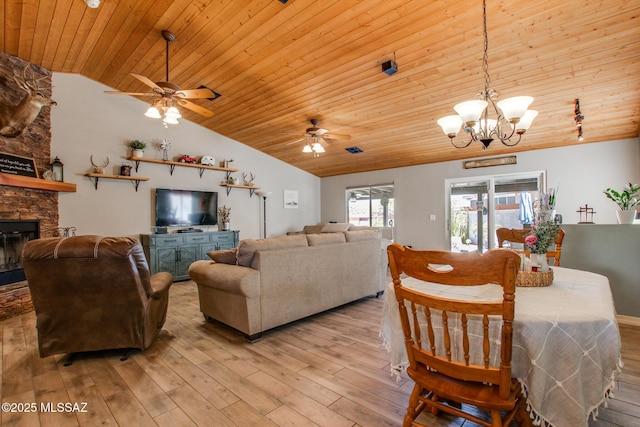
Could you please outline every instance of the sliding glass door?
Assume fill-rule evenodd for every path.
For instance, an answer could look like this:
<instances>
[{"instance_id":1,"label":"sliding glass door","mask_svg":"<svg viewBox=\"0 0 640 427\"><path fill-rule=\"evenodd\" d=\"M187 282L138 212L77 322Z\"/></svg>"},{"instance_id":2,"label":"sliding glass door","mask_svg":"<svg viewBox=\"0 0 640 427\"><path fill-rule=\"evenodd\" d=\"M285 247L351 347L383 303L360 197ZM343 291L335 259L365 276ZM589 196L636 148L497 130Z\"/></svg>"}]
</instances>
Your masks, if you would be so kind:
<instances>
[{"instance_id":1,"label":"sliding glass door","mask_svg":"<svg viewBox=\"0 0 640 427\"><path fill-rule=\"evenodd\" d=\"M394 184L379 185L353 188L346 189L347 209L347 221L352 224L356 225L376 227L393 227L394 213Z\"/></svg>"},{"instance_id":2,"label":"sliding glass door","mask_svg":"<svg viewBox=\"0 0 640 427\"><path fill-rule=\"evenodd\" d=\"M533 212L533 201L537 199L540 189L544 188L544 172L533 172L519 174L500 175L448 180L446 181L448 197L448 231L450 250L457 252L479 251L483 252L489 248L497 247L496 241L495 230L502 227L511 228L530 228Z\"/></svg>"}]
</instances>

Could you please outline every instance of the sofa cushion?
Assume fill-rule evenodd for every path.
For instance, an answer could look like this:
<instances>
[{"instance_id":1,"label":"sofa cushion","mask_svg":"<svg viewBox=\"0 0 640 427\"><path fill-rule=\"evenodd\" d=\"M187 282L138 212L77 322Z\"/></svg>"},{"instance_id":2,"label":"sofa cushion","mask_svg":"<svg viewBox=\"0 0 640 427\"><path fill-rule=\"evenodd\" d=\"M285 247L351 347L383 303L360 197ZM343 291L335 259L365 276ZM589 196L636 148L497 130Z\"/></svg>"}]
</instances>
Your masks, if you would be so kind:
<instances>
[{"instance_id":1,"label":"sofa cushion","mask_svg":"<svg viewBox=\"0 0 640 427\"><path fill-rule=\"evenodd\" d=\"M303 231L306 234L314 234L321 233L322 231L323 225L321 224L319 225L308 225L304 226Z\"/></svg>"},{"instance_id":2,"label":"sofa cushion","mask_svg":"<svg viewBox=\"0 0 640 427\"><path fill-rule=\"evenodd\" d=\"M381 234L379 230L373 229L368 229L366 230L347 231L343 234L345 234L347 242L353 242L365 240L379 239Z\"/></svg>"},{"instance_id":3,"label":"sofa cushion","mask_svg":"<svg viewBox=\"0 0 640 427\"><path fill-rule=\"evenodd\" d=\"M207 254L211 259L217 263L228 264L233 265L237 263L237 247L232 249L220 250L208 252Z\"/></svg>"},{"instance_id":4,"label":"sofa cushion","mask_svg":"<svg viewBox=\"0 0 640 427\"><path fill-rule=\"evenodd\" d=\"M264 239L247 239L240 241L237 250L237 264L243 266L251 266L255 252L279 249L283 249L308 246L306 235L301 234L299 235L289 235Z\"/></svg>"},{"instance_id":5,"label":"sofa cushion","mask_svg":"<svg viewBox=\"0 0 640 427\"><path fill-rule=\"evenodd\" d=\"M348 231L352 231L369 230L376 230L379 228L375 227L360 225L355 225L351 224L348 230Z\"/></svg>"},{"instance_id":6,"label":"sofa cushion","mask_svg":"<svg viewBox=\"0 0 640 427\"><path fill-rule=\"evenodd\" d=\"M314 234L310 234L306 236L309 246L316 246L328 244L342 243L346 243L345 234L341 232L336 233L330 233Z\"/></svg>"},{"instance_id":7,"label":"sofa cushion","mask_svg":"<svg viewBox=\"0 0 640 427\"><path fill-rule=\"evenodd\" d=\"M343 232L348 230L351 224L347 223L327 223L322 227L321 232L324 233L330 233Z\"/></svg>"}]
</instances>

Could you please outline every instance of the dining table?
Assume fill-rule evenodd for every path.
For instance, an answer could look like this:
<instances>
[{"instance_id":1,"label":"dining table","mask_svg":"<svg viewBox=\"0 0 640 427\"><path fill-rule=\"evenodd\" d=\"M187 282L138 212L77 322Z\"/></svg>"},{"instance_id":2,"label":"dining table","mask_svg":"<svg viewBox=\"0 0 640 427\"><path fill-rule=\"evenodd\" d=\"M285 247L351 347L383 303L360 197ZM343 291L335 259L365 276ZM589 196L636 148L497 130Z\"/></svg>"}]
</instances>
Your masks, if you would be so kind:
<instances>
[{"instance_id":1,"label":"dining table","mask_svg":"<svg viewBox=\"0 0 640 427\"><path fill-rule=\"evenodd\" d=\"M522 384L534 425L561 427L588 426L589 418L597 416L599 407L611 396L616 376L622 368L620 337L612 294L607 277L590 272L553 266L553 281L549 286L529 287L517 287L515 294L515 315L513 325L512 376ZM394 286L390 281L385 292L380 334L389 353L392 373L398 376L409 365ZM402 285L420 292L448 298L481 301L494 301L503 299L501 287L495 283L477 286L451 286L426 282L410 277L401 277ZM493 336L493 342L499 342L499 336Z\"/></svg>"}]
</instances>

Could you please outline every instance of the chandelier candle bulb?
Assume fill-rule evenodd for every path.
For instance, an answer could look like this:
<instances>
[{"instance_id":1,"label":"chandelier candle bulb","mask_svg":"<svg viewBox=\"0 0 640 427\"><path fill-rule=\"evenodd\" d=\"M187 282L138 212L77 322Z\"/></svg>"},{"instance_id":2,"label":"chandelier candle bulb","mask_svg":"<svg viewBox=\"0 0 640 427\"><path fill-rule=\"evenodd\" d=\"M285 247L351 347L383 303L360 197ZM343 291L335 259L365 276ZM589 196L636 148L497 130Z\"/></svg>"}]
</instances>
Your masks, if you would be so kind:
<instances>
[{"instance_id":1,"label":"chandelier candle bulb","mask_svg":"<svg viewBox=\"0 0 640 427\"><path fill-rule=\"evenodd\" d=\"M446 135L450 138L455 137L460 130L462 123L460 116L456 115L450 115L438 119L437 124L440 125Z\"/></svg>"},{"instance_id":2,"label":"chandelier candle bulb","mask_svg":"<svg viewBox=\"0 0 640 427\"><path fill-rule=\"evenodd\" d=\"M505 119L511 123L518 123L520 119L524 116L529 106L533 101L533 97L527 96L519 96L515 97L509 98L497 102L497 106L502 112Z\"/></svg>"},{"instance_id":3,"label":"chandelier candle bulb","mask_svg":"<svg viewBox=\"0 0 640 427\"><path fill-rule=\"evenodd\" d=\"M479 121L480 117L488 104L486 101L480 100L472 100L460 103L454 106L454 110L458 113L463 123L465 123L467 127L472 127Z\"/></svg>"},{"instance_id":4,"label":"chandelier candle bulb","mask_svg":"<svg viewBox=\"0 0 640 427\"><path fill-rule=\"evenodd\" d=\"M538 111L534 110L527 110L516 125L515 127L517 134L522 134L526 132L531 125L533 121L538 114Z\"/></svg>"}]
</instances>

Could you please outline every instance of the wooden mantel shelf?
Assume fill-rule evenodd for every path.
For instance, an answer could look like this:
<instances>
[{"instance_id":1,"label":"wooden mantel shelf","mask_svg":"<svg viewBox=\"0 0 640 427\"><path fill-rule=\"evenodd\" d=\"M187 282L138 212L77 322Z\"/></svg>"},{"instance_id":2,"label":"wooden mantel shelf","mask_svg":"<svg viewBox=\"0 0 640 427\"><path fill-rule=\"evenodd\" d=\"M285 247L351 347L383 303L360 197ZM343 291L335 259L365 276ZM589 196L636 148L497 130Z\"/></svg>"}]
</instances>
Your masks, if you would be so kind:
<instances>
[{"instance_id":1,"label":"wooden mantel shelf","mask_svg":"<svg viewBox=\"0 0 640 427\"><path fill-rule=\"evenodd\" d=\"M61 182L22 176L0 173L0 185L34 189L41 190L63 192L76 192L76 184Z\"/></svg>"}]
</instances>

